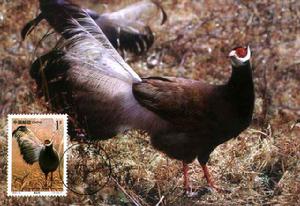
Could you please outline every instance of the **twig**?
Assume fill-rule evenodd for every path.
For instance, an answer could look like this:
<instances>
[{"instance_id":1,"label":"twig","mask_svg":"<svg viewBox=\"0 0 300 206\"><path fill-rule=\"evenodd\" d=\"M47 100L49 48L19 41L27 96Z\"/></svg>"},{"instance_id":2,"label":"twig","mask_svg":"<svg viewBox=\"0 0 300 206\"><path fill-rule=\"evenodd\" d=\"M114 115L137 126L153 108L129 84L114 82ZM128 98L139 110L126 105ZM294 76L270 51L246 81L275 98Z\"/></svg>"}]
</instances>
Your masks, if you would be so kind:
<instances>
[{"instance_id":1,"label":"twig","mask_svg":"<svg viewBox=\"0 0 300 206\"><path fill-rule=\"evenodd\" d=\"M162 195L159 201L156 205L157 206L159 206L162 202L164 198L164 194L163 197Z\"/></svg>"},{"instance_id":2,"label":"twig","mask_svg":"<svg viewBox=\"0 0 300 206\"><path fill-rule=\"evenodd\" d=\"M129 195L126 191L118 182L115 178L111 177L111 178L122 191L136 206L141 206L141 204L133 197Z\"/></svg>"},{"instance_id":3,"label":"twig","mask_svg":"<svg viewBox=\"0 0 300 206\"><path fill-rule=\"evenodd\" d=\"M270 136L266 133L259 130L254 129L250 129L250 131L254 132L252 133L257 133L263 135L267 137L268 137Z\"/></svg>"},{"instance_id":4,"label":"twig","mask_svg":"<svg viewBox=\"0 0 300 206\"><path fill-rule=\"evenodd\" d=\"M286 105L274 105L275 108L279 109L283 109L299 112L300 111L300 107L294 107Z\"/></svg>"},{"instance_id":5,"label":"twig","mask_svg":"<svg viewBox=\"0 0 300 206\"><path fill-rule=\"evenodd\" d=\"M291 132L295 127L296 125L300 123L300 119L298 119L291 125L290 130Z\"/></svg>"}]
</instances>

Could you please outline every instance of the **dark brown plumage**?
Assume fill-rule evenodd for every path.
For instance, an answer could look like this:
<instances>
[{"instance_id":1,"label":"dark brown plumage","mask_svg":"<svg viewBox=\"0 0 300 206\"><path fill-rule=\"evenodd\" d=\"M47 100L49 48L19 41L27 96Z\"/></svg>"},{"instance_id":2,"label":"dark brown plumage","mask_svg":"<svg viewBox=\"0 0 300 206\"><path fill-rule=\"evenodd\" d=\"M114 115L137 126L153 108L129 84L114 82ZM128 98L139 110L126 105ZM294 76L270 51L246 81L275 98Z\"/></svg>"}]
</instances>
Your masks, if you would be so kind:
<instances>
[{"instance_id":1,"label":"dark brown plumage","mask_svg":"<svg viewBox=\"0 0 300 206\"><path fill-rule=\"evenodd\" d=\"M197 158L202 167L209 186L214 187L206 166L210 153L220 144L236 136L250 125L254 103L254 95L250 57L250 49L241 47L232 50L230 54L232 65L232 74L227 84L221 85L213 85L200 81L171 77L152 77L141 79L123 60L111 46L99 27L91 19L86 12L75 6L66 2L56 1L41 1L41 9L50 25L65 38L64 50L55 50L37 60L32 66L31 73L48 98L55 110L59 112L67 112L72 118L72 122L85 129L86 133L90 136L97 139L105 139L110 138L128 129L139 129L147 131L151 137L151 142L155 148L184 163L185 186L188 191L187 164ZM41 68L39 62L46 66ZM57 21L57 19L65 19L65 21ZM52 13L57 10L59 15Z\"/></svg>"},{"instance_id":2,"label":"dark brown plumage","mask_svg":"<svg viewBox=\"0 0 300 206\"><path fill-rule=\"evenodd\" d=\"M163 8L157 3L150 1L140 1L115 12L99 14L96 12L88 9L84 9L89 15L98 25L114 47L122 52L127 51L137 55L141 54L147 51L152 45L154 41L154 36L152 31L150 27L151 22L161 19L161 24L164 24L167 18L167 16ZM31 32L45 17L42 11L35 19L28 22L23 28L21 32L22 39L25 39Z\"/></svg>"},{"instance_id":3,"label":"dark brown plumage","mask_svg":"<svg viewBox=\"0 0 300 206\"><path fill-rule=\"evenodd\" d=\"M151 137L152 145L157 149L165 153L169 156L184 162L184 174L187 175L187 164L192 162L196 157L206 173L205 177L211 187L215 187L210 179L206 166L210 153L219 145L230 139L239 135L242 131L248 127L251 122L254 104L254 92L250 62L248 60L242 65L233 65L233 69L231 77L227 84L223 85L211 85L204 82L178 78L146 78L141 82L133 84L133 93L138 102L145 107L159 115L163 119L171 123L172 127L171 131L164 131ZM185 188L189 187L187 179ZM248 49L241 48L245 51Z\"/></svg>"}]
</instances>

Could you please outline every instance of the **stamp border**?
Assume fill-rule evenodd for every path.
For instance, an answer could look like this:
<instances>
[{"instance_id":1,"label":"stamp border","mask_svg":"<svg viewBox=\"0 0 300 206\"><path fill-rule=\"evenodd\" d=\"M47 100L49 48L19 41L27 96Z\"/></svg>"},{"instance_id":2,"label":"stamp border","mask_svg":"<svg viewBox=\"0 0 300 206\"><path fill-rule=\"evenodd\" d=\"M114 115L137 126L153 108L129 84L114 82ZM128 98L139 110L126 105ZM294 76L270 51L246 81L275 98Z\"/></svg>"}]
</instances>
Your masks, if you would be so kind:
<instances>
[{"instance_id":1,"label":"stamp border","mask_svg":"<svg viewBox=\"0 0 300 206\"><path fill-rule=\"evenodd\" d=\"M67 168L68 156L67 152L64 156L63 164L64 164L63 168L65 174L63 178L63 191L28 191L20 191L16 192L12 191L12 184L11 186L12 180L12 118L42 118L40 119L47 118L56 117L58 116L63 118L64 124L65 125L63 139L64 137L64 144L63 151L66 151L68 147L68 115L66 114L54 114L50 113L52 114L8 114L7 117L7 145L8 143L7 156L7 196L15 197L30 196L67 196L67 181L68 173Z\"/></svg>"}]
</instances>

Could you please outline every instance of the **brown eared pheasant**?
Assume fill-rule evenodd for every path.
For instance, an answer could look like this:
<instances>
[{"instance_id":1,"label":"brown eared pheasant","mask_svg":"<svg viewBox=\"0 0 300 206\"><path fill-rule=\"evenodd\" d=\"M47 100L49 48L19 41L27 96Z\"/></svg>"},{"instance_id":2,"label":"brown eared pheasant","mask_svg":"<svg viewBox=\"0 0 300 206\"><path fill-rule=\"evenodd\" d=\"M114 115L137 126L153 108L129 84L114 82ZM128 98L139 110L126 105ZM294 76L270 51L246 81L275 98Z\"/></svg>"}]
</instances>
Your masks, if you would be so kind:
<instances>
[{"instance_id":1,"label":"brown eared pheasant","mask_svg":"<svg viewBox=\"0 0 300 206\"><path fill-rule=\"evenodd\" d=\"M183 161L184 183L187 194L191 191L188 179L188 164L197 159L202 167L209 186L218 190L214 185L206 165L210 155L217 146L237 136L250 125L254 106L254 90L252 76L252 70L250 62L251 52L249 47L238 47L232 50L229 54L232 66L232 73L227 83L222 85L213 85L205 82L188 79L171 77L155 77L141 78L121 57L110 43L103 32L86 11L67 1L55 0L40 0L41 11L48 22L64 39L64 45L41 57L32 65L31 74L56 112L66 112L71 116L76 125L85 130L88 136L100 140L111 138L129 129L138 129L146 131L151 138L152 146L172 158Z\"/></svg>"}]
</instances>

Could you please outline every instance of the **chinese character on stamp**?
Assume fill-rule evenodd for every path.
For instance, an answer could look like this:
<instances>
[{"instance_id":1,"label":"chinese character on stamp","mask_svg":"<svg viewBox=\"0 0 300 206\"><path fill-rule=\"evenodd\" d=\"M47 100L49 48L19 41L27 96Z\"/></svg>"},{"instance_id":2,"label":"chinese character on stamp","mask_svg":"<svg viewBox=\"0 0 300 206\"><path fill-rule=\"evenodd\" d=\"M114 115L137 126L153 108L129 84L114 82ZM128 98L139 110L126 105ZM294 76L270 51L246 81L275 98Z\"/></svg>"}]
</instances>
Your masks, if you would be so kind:
<instances>
[{"instance_id":1,"label":"chinese character on stamp","mask_svg":"<svg viewBox=\"0 0 300 206\"><path fill-rule=\"evenodd\" d=\"M67 192L67 156L63 154L67 147L67 115L56 114L42 115L8 115L8 196L65 196Z\"/></svg>"}]
</instances>

